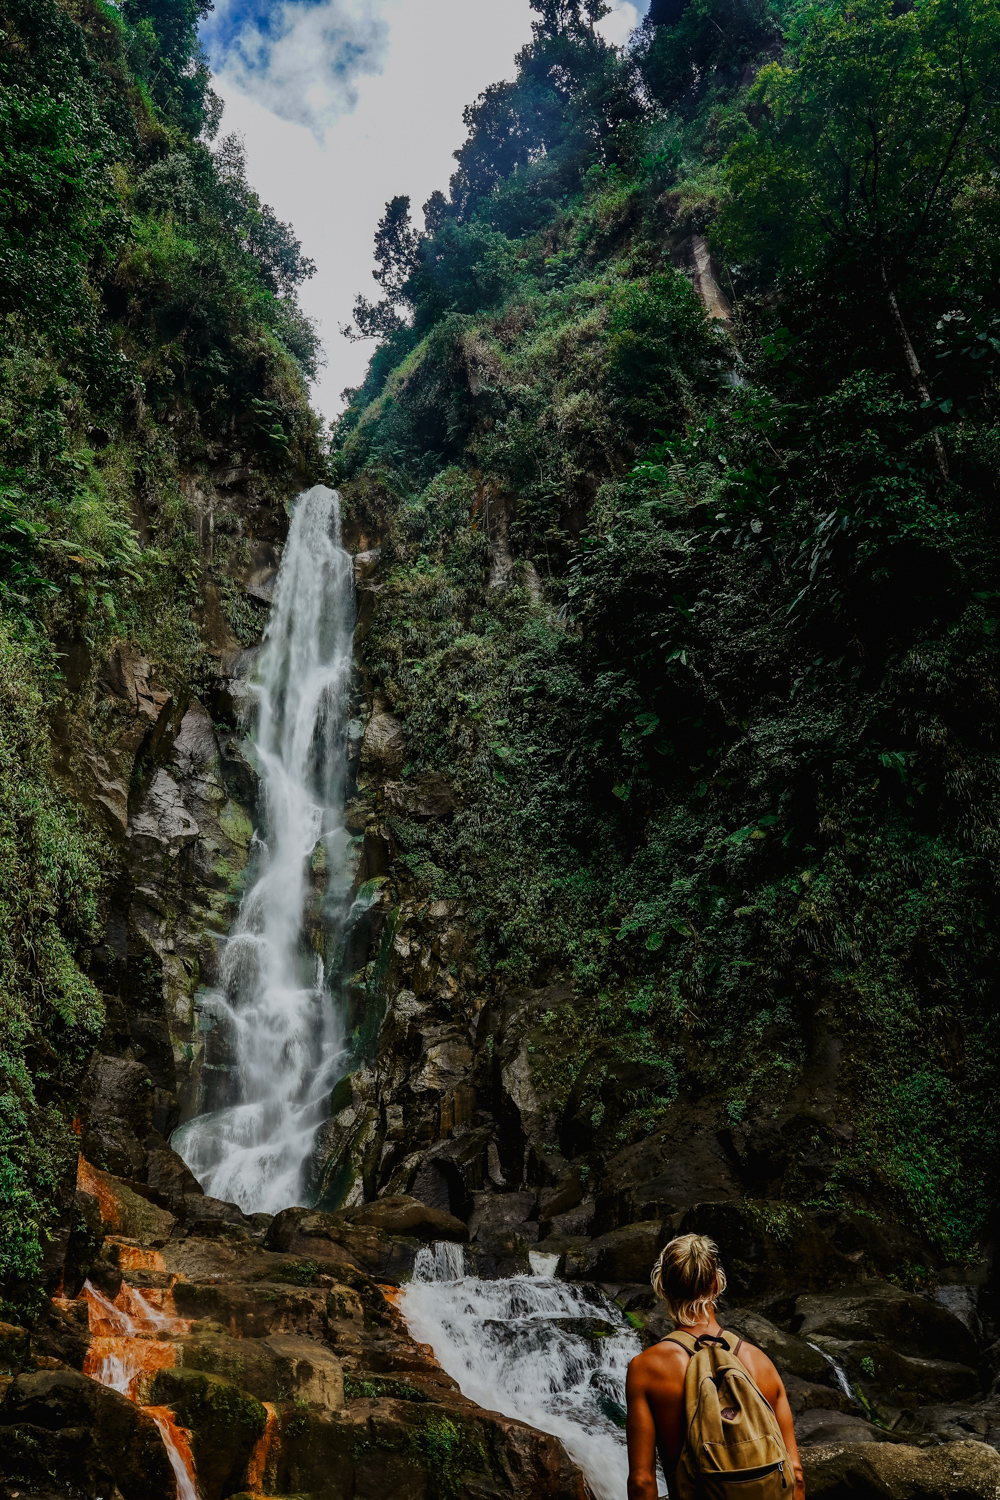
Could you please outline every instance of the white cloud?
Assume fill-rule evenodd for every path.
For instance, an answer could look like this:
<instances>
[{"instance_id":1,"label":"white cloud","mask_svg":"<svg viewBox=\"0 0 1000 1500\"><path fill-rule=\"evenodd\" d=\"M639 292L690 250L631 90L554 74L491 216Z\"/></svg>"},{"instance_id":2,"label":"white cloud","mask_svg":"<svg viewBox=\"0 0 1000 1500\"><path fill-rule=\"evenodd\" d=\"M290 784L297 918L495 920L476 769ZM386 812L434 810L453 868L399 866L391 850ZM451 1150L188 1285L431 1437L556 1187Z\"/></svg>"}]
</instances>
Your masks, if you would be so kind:
<instances>
[{"instance_id":1,"label":"white cloud","mask_svg":"<svg viewBox=\"0 0 1000 1500\"><path fill-rule=\"evenodd\" d=\"M213 60L230 82L280 119L308 127L321 143L329 127L342 115L353 110L358 102L358 79L381 72L388 47L388 27L371 0L323 0L319 5L290 0L276 6L245 5L245 0L228 0L203 33Z\"/></svg>"},{"instance_id":2,"label":"white cloud","mask_svg":"<svg viewBox=\"0 0 1000 1500\"><path fill-rule=\"evenodd\" d=\"M640 0L641 8L627 0L612 0L611 12L598 23L597 30L611 43L616 46L623 45L638 24L647 7L644 0Z\"/></svg>"}]
</instances>

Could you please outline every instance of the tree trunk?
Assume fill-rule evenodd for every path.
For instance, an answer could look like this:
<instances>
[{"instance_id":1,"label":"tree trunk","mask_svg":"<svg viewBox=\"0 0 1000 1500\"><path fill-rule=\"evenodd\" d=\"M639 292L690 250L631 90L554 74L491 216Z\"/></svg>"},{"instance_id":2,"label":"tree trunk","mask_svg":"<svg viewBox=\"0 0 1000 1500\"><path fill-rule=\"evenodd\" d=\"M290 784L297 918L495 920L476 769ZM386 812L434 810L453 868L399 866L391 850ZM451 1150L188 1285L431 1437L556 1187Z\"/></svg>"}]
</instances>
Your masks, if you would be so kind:
<instances>
[{"instance_id":1,"label":"tree trunk","mask_svg":"<svg viewBox=\"0 0 1000 1500\"><path fill-rule=\"evenodd\" d=\"M890 288L884 265L880 261L880 272L894 326L901 343L908 370L922 401L929 405L932 399L918 359L900 312L895 292ZM949 467L939 428L935 426L930 432L938 469L944 483L949 482Z\"/></svg>"}]
</instances>

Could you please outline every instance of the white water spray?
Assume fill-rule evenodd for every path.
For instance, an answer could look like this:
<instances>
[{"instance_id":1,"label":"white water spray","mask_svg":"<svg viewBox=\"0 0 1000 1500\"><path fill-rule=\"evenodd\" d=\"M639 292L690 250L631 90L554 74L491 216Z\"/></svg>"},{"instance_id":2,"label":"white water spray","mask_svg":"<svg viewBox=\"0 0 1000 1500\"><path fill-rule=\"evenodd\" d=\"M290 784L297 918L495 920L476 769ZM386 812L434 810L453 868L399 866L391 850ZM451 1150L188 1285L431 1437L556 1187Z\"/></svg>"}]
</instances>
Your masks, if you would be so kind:
<instances>
[{"instance_id":1,"label":"white water spray","mask_svg":"<svg viewBox=\"0 0 1000 1500\"><path fill-rule=\"evenodd\" d=\"M400 1306L414 1338L431 1345L440 1364L457 1381L464 1395L483 1407L526 1422L561 1439L568 1453L583 1471L596 1500L625 1500L628 1467L624 1433L618 1423L624 1418L624 1386L628 1363L640 1350L639 1340L615 1305L592 1291L541 1274L489 1281L466 1275L463 1247L442 1243L418 1253L413 1279L406 1289Z\"/></svg>"},{"instance_id":2,"label":"white water spray","mask_svg":"<svg viewBox=\"0 0 1000 1500\"><path fill-rule=\"evenodd\" d=\"M343 1029L327 976L336 971L349 905L352 871L343 815L354 612L353 561L340 545L339 499L335 492L318 485L300 496L294 511L257 672L257 758L263 796L264 826L254 837L254 875L221 958L221 986L205 1003L219 1023L231 1029L236 1067L235 1097L228 1107L192 1119L175 1133L173 1142L209 1195L239 1204L244 1211L276 1212L303 1200L303 1169L344 1057ZM307 921L314 898L309 867L327 872L320 924L323 954L308 944Z\"/></svg>"}]
</instances>

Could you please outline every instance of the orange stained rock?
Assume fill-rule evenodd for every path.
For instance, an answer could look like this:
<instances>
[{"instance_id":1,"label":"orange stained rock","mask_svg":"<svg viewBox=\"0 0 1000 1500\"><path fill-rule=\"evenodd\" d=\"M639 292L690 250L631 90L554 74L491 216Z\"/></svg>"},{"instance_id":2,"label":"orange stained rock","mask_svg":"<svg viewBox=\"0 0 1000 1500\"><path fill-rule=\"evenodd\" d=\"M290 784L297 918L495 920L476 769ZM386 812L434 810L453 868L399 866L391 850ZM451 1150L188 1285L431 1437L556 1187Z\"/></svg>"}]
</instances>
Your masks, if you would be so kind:
<instances>
[{"instance_id":1,"label":"orange stained rock","mask_svg":"<svg viewBox=\"0 0 1000 1500\"><path fill-rule=\"evenodd\" d=\"M277 1410L269 1403L264 1403L267 1416L265 1429L255 1446L248 1464L246 1480L247 1488L253 1494L262 1495L264 1484L275 1482L274 1464L280 1445L280 1431Z\"/></svg>"},{"instance_id":2,"label":"orange stained rock","mask_svg":"<svg viewBox=\"0 0 1000 1500\"><path fill-rule=\"evenodd\" d=\"M85 1359L83 1373L103 1384L119 1391L135 1402L139 1399L141 1378L153 1376L160 1370L174 1367L176 1360L176 1348L172 1343L124 1335L102 1336L92 1337Z\"/></svg>"},{"instance_id":3,"label":"orange stained rock","mask_svg":"<svg viewBox=\"0 0 1000 1500\"><path fill-rule=\"evenodd\" d=\"M84 1361L83 1374L141 1404L149 1381L158 1371L176 1366L177 1349L168 1336L187 1334L193 1321L176 1317L171 1291L164 1289L139 1289L123 1282L113 1303L89 1281L85 1282L79 1298L87 1303L91 1341ZM176 1424L173 1412L165 1407L145 1406L160 1432L175 1478L177 1500L200 1500L188 1434ZM70 1307L66 1298L55 1298L56 1305Z\"/></svg>"},{"instance_id":4,"label":"orange stained rock","mask_svg":"<svg viewBox=\"0 0 1000 1500\"><path fill-rule=\"evenodd\" d=\"M91 1334L100 1336L131 1335L136 1332L135 1323L128 1313L120 1306L110 1300L87 1280L80 1293L80 1298L88 1304L88 1323Z\"/></svg>"},{"instance_id":5,"label":"orange stained rock","mask_svg":"<svg viewBox=\"0 0 1000 1500\"><path fill-rule=\"evenodd\" d=\"M160 1251L141 1247L124 1241L111 1241L116 1244L117 1265L123 1272L139 1270L155 1272L166 1272L167 1268L163 1257Z\"/></svg>"},{"instance_id":6,"label":"orange stained rock","mask_svg":"<svg viewBox=\"0 0 1000 1500\"><path fill-rule=\"evenodd\" d=\"M379 1284L379 1289L383 1294L386 1300L394 1310L400 1311L400 1303L402 1295L402 1290L399 1286Z\"/></svg>"},{"instance_id":7,"label":"orange stained rock","mask_svg":"<svg viewBox=\"0 0 1000 1500\"><path fill-rule=\"evenodd\" d=\"M177 1316L171 1292L167 1289L151 1288L137 1289L124 1282L113 1304L131 1318L136 1326L136 1331L148 1336L188 1334L194 1321Z\"/></svg>"},{"instance_id":8,"label":"orange stained rock","mask_svg":"<svg viewBox=\"0 0 1000 1500\"><path fill-rule=\"evenodd\" d=\"M121 1214L113 1191L100 1171L87 1162L81 1153L78 1157L77 1190L89 1194L98 1200L103 1223L113 1230L122 1228Z\"/></svg>"}]
</instances>

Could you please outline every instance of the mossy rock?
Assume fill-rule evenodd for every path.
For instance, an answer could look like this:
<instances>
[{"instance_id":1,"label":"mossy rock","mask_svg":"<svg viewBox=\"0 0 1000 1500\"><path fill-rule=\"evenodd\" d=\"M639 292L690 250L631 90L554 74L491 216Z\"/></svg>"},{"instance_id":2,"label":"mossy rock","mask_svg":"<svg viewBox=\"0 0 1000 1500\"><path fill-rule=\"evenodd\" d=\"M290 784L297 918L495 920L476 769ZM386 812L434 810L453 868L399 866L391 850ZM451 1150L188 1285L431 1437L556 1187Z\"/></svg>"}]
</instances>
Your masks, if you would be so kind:
<instances>
[{"instance_id":1,"label":"mossy rock","mask_svg":"<svg viewBox=\"0 0 1000 1500\"><path fill-rule=\"evenodd\" d=\"M27 1329L4 1322L0 1322L0 1375L15 1375L21 1370L28 1356L29 1338Z\"/></svg>"},{"instance_id":2,"label":"mossy rock","mask_svg":"<svg viewBox=\"0 0 1000 1500\"><path fill-rule=\"evenodd\" d=\"M365 1399L369 1400L392 1399L423 1403L429 1402L432 1398L422 1391L402 1380L365 1374L364 1376L345 1375L344 1384L345 1400L350 1401Z\"/></svg>"},{"instance_id":3,"label":"mossy rock","mask_svg":"<svg viewBox=\"0 0 1000 1500\"><path fill-rule=\"evenodd\" d=\"M166 1405L173 1409L178 1424L191 1431L191 1443L201 1500L223 1500L246 1480L246 1469L255 1445L266 1429L267 1413L260 1401L228 1380L206 1372L181 1368L164 1370L157 1375L152 1391L153 1403Z\"/></svg>"},{"instance_id":4,"label":"mossy rock","mask_svg":"<svg viewBox=\"0 0 1000 1500\"><path fill-rule=\"evenodd\" d=\"M230 1381L242 1391L255 1397L260 1401L286 1400L292 1392L284 1386L281 1362L264 1342L251 1338L234 1338L224 1331L206 1330L183 1344L181 1351L182 1366L185 1371L204 1372Z\"/></svg>"}]
</instances>

